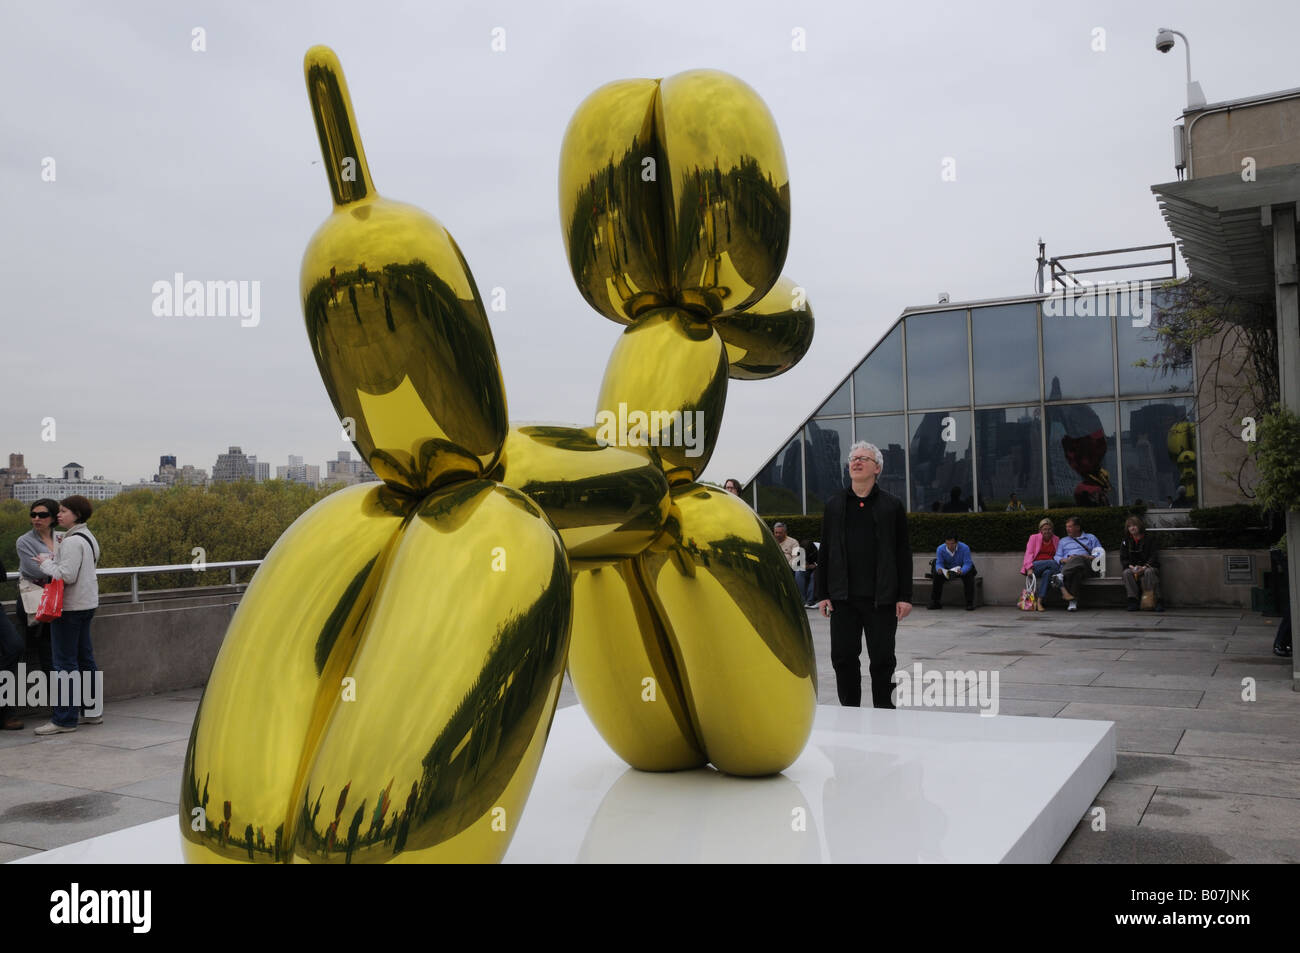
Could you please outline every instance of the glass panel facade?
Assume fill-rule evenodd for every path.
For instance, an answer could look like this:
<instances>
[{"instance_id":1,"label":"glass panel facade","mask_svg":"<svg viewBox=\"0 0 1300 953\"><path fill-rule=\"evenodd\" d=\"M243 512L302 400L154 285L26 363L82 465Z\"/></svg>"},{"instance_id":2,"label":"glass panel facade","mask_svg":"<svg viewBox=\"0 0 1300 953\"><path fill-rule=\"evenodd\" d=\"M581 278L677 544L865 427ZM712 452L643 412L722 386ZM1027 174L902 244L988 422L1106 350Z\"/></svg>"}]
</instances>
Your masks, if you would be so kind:
<instances>
[{"instance_id":1,"label":"glass panel facade","mask_svg":"<svg viewBox=\"0 0 1300 953\"><path fill-rule=\"evenodd\" d=\"M1062 311L1064 306L1045 304L1042 321L1044 378L1047 400L1105 397L1114 395L1112 339L1113 320L1110 316L1097 318L1093 312L1098 305L1096 296L1081 296L1077 298L1065 298L1064 314L1053 315L1048 311Z\"/></svg>"},{"instance_id":2,"label":"glass panel facade","mask_svg":"<svg viewBox=\"0 0 1300 953\"><path fill-rule=\"evenodd\" d=\"M842 385L825 403L814 416L839 415L851 415L850 392L850 385L847 378Z\"/></svg>"},{"instance_id":3,"label":"glass panel facade","mask_svg":"<svg viewBox=\"0 0 1300 953\"><path fill-rule=\"evenodd\" d=\"M870 357L853 373L855 412L859 414L889 411L902 411L903 405L902 328L900 324L875 348Z\"/></svg>"},{"instance_id":4,"label":"glass panel facade","mask_svg":"<svg viewBox=\"0 0 1300 953\"><path fill-rule=\"evenodd\" d=\"M1190 353L1171 353L1159 330L1177 295L1144 285L1094 288L1088 295L978 307L969 312L970 355L967 346L967 310L918 313L902 319L805 424L803 430L754 477L760 513L821 513L826 498L847 484L846 456L854 439L875 443L886 457L880 485L918 511L953 508L1003 512L1013 491L1027 508L1120 505L1140 501L1155 506L1198 504L1195 377ZM1158 358L1167 365L1163 371L1134 365Z\"/></svg>"},{"instance_id":5,"label":"glass panel facade","mask_svg":"<svg viewBox=\"0 0 1300 953\"><path fill-rule=\"evenodd\" d=\"M1118 505L1119 501L1115 486L1116 461L1115 402L1103 402L1050 406L1046 408L1049 506L1101 506Z\"/></svg>"},{"instance_id":6,"label":"glass panel facade","mask_svg":"<svg viewBox=\"0 0 1300 953\"><path fill-rule=\"evenodd\" d=\"M975 411L975 434L978 463L980 505L984 511L1005 511L1012 492L1028 510L1043 506L1041 422L1040 408L1036 406Z\"/></svg>"},{"instance_id":7,"label":"glass panel facade","mask_svg":"<svg viewBox=\"0 0 1300 953\"><path fill-rule=\"evenodd\" d=\"M871 443L880 449L884 460L883 469L877 480L881 488L905 502L907 489L906 476L906 435L903 415L894 415L856 418L857 440Z\"/></svg>"},{"instance_id":8,"label":"glass panel facade","mask_svg":"<svg viewBox=\"0 0 1300 953\"><path fill-rule=\"evenodd\" d=\"M802 473L800 436L796 435L767 465L757 477L758 489L759 512L767 514L793 514L802 512Z\"/></svg>"},{"instance_id":9,"label":"glass panel facade","mask_svg":"<svg viewBox=\"0 0 1300 953\"><path fill-rule=\"evenodd\" d=\"M1194 416L1195 406L1193 398L1168 398L1159 400L1127 401L1120 404L1125 503L1143 502L1155 507L1170 506L1197 506L1196 455Z\"/></svg>"},{"instance_id":10,"label":"glass panel facade","mask_svg":"<svg viewBox=\"0 0 1300 953\"><path fill-rule=\"evenodd\" d=\"M967 512L973 507L973 484L971 415L969 410L909 414L910 439L909 444L911 479L911 510L916 511Z\"/></svg>"},{"instance_id":11,"label":"glass panel facade","mask_svg":"<svg viewBox=\"0 0 1300 953\"><path fill-rule=\"evenodd\" d=\"M917 409L942 408L948 406L970 406L966 315L964 310L932 314L913 315L906 319L907 337L907 374L909 407Z\"/></svg>"},{"instance_id":12,"label":"glass panel facade","mask_svg":"<svg viewBox=\"0 0 1300 953\"><path fill-rule=\"evenodd\" d=\"M1131 317L1122 314L1116 317L1120 394L1125 395L1177 392L1190 392L1194 390L1192 357L1190 348L1177 348L1169 338L1160 336L1157 331L1165 322L1163 311L1171 299L1167 293L1157 290L1152 293L1153 303L1148 307L1145 295L1134 295L1136 306L1130 310ZM1157 360L1165 366L1161 368L1134 366L1140 361L1153 365ZM1140 324L1149 320L1149 326L1134 327L1134 319Z\"/></svg>"},{"instance_id":13,"label":"glass panel facade","mask_svg":"<svg viewBox=\"0 0 1300 953\"><path fill-rule=\"evenodd\" d=\"M824 507L824 501L840 488L848 484L847 455L852 442L850 418L816 419L809 422L805 428L807 477L806 482L807 513L820 513Z\"/></svg>"},{"instance_id":14,"label":"glass panel facade","mask_svg":"<svg viewBox=\"0 0 1300 953\"><path fill-rule=\"evenodd\" d=\"M1037 305L1027 304L972 309L972 334L975 404L991 404L1036 401L1040 399L1037 315Z\"/></svg>"}]
</instances>

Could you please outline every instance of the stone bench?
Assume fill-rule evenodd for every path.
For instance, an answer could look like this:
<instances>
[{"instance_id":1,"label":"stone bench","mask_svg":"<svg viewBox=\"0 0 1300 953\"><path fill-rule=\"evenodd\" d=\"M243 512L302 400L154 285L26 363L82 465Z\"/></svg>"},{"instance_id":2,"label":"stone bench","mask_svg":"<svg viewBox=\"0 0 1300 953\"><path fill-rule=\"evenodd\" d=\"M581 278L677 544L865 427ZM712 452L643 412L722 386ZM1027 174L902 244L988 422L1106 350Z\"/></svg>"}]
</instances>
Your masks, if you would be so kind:
<instances>
[{"instance_id":1,"label":"stone bench","mask_svg":"<svg viewBox=\"0 0 1300 953\"><path fill-rule=\"evenodd\" d=\"M941 606L963 608L965 603L964 589L961 580L953 579L945 584L942 591ZM932 576L928 573L921 577L913 577L913 607L925 607L929 602L932 584ZM975 606L984 606L983 589L984 577L977 571L975 578Z\"/></svg>"}]
</instances>

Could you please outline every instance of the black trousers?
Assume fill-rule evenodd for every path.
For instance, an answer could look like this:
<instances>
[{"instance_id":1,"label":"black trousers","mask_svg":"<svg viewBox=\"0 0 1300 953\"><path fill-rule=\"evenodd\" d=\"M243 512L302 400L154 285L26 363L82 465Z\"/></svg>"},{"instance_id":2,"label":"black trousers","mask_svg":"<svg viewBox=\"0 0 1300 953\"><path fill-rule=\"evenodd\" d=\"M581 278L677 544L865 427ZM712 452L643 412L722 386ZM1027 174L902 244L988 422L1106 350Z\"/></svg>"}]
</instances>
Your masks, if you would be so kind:
<instances>
[{"instance_id":1,"label":"black trousers","mask_svg":"<svg viewBox=\"0 0 1300 953\"><path fill-rule=\"evenodd\" d=\"M977 571L973 565L971 571L955 578L960 579L964 590L965 602L966 606L973 606L975 593L975 578ZM930 601L930 605L941 605L942 591L945 582L955 580L949 580L936 568L934 572Z\"/></svg>"},{"instance_id":2,"label":"black trousers","mask_svg":"<svg viewBox=\"0 0 1300 953\"><path fill-rule=\"evenodd\" d=\"M837 692L841 706L861 707L861 678L860 657L864 632L868 651L873 703L874 708L895 708L891 698L894 685L893 676L896 668L895 641L897 622L895 606L875 608L870 599L833 600L830 620L831 638L831 659L836 678Z\"/></svg>"}]
</instances>

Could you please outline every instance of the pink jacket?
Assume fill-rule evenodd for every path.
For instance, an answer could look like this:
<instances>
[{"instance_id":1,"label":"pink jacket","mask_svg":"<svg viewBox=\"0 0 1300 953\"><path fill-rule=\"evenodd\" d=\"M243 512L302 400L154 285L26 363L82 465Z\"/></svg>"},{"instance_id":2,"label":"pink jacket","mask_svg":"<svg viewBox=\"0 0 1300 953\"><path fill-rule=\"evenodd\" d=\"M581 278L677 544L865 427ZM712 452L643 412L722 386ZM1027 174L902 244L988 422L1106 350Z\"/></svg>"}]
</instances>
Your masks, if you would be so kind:
<instances>
[{"instance_id":1,"label":"pink jacket","mask_svg":"<svg viewBox=\"0 0 1300 953\"><path fill-rule=\"evenodd\" d=\"M1042 539L1041 532L1035 532L1027 542L1026 549L1022 566L1022 574L1028 573L1042 543ZM1060 543L1059 537L1053 535L1052 539L1054 546L1059 547Z\"/></svg>"}]
</instances>

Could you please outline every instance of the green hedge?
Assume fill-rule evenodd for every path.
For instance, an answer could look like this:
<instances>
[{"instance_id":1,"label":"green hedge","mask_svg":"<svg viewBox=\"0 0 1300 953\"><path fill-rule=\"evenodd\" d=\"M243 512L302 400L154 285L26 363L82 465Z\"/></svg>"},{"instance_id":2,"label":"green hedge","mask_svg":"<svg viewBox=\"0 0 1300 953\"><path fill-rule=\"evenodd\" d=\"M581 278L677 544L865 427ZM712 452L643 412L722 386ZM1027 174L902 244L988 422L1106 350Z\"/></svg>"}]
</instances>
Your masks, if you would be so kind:
<instances>
[{"instance_id":1,"label":"green hedge","mask_svg":"<svg viewBox=\"0 0 1300 953\"><path fill-rule=\"evenodd\" d=\"M1145 515L1147 506L1029 510L1017 513L994 512L953 514L908 513L910 544L914 553L936 550L949 528L955 528L959 538L975 552L1022 552L1030 534L1036 532L1038 522L1045 516L1053 520L1058 535L1064 535L1066 518L1078 515L1085 531L1094 534L1108 551L1117 551L1128 515ZM1268 529L1258 507L1245 504L1190 510L1189 521L1200 533L1181 532L1162 535L1161 544L1173 548L1201 546L1266 549L1278 541L1280 528ZM800 540L821 538L822 518L820 514L762 517L770 527L777 521L786 523L788 534Z\"/></svg>"},{"instance_id":2,"label":"green hedge","mask_svg":"<svg viewBox=\"0 0 1300 953\"><path fill-rule=\"evenodd\" d=\"M1039 521L1045 516L1053 520L1058 535L1064 535L1065 520L1071 516L1079 516L1085 531L1096 536L1106 549L1117 548L1122 537L1124 522L1129 515L1145 513L1146 506L1134 507L1081 508L1046 510L1029 510L1013 513L964 513L960 514L908 513L910 544L913 552L928 552L937 549L949 528L955 529L961 541L966 542L974 552L1022 552L1030 534L1036 532ZM798 539L821 539L822 516L817 515L764 518L769 526L779 521L786 523L788 534Z\"/></svg>"},{"instance_id":3,"label":"green hedge","mask_svg":"<svg viewBox=\"0 0 1300 953\"><path fill-rule=\"evenodd\" d=\"M1195 536L1198 545L1240 548L1268 548L1278 542L1284 527L1280 520L1269 520L1259 506L1250 504L1234 504L1218 507L1192 509L1189 514L1189 522L1200 531Z\"/></svg>"}]
</instances>

